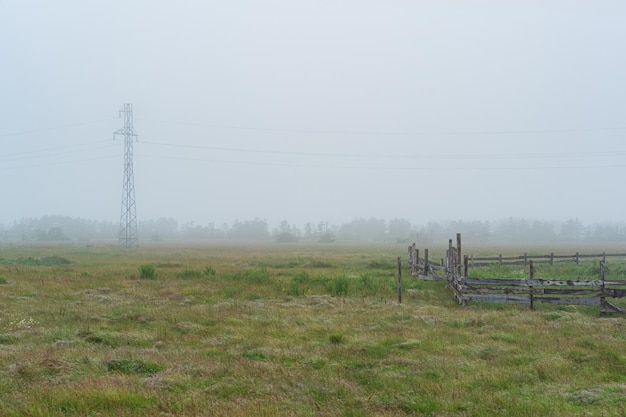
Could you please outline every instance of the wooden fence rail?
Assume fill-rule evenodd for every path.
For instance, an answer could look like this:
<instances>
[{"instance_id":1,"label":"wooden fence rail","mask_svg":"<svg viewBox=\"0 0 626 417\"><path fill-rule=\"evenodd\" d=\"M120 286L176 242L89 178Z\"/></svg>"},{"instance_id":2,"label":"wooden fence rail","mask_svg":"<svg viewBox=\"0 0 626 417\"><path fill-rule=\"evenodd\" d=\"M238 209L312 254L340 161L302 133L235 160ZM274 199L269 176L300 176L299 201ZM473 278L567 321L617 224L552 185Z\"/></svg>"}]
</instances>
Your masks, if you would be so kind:
<instances>
[{"instance_id":1,"label":"wooden fence rail","mask_svg":"<svg viewBox=\"0 0 626 417\"><path fill-rule=\"evenodd\" d=\"M616 253L561 255L530 255L526 254L518 256L462 257L461 248L461 236L457 233L457 247L453 246L450 239L445 260L441 260L440 264L433 264L429 259L428 249L424 250L424 258L420 258L419 251L414 244L409 247L409 264L411 275L426 279L445 279L454 296L460 304L465 305L469 302L493 302L528 305L531 310L537 302L550 304L599 306L601 314L617 312L626 313L626 311L610 303L606 298L619 298L626 297L626 280L607 280L605 276L606 257L626 257L624 253ZM600 265L598 279L586 280L571 280L559 278L551 279L536 279L534 265L538 263L552 263L556 260L566 260L578 262L583 258L598 258ZM527 279L496 278L467 278L469 267L483 265L472 261L493 261L485 265L501 264L506 265L528 265L529 274Z\"/></svg>"},{"instance_id":2,"label":"wooden fence rail","mask_svg":"<svg viewBox=\"0 0 626 417\"><path fill-rule=\"evenodd\" d=\"M429 249L424 249L424 257L420 259L420 251L416 247L415 242L413 245L408 247L408 263L410 270L411 276L417 276L425 280L444 280L446 269L442 258L438 264L429 259Z\"/></svg>"},{"instance_id":3,"label":"wooden fence rail","mask_svg":"<svg viewBox=\"0 0 626 417\"><path fill-rule=\"evenodd\" d=\"M626 257L626 253L612 253L590 254L583 254L577 253L570 255L556 255L553 253L542 255L530 255L526 253L522 255L514 256L504 256L500 255L496 256L469 256L469 267L491 266L495 263L502 265L528 265L529 260L533 260L537 263L545 263L554 264L554 262L571 261L579 265L580 259L591 258L600 259L606 261L606 257Z\"/></svg>"}]
</instances>

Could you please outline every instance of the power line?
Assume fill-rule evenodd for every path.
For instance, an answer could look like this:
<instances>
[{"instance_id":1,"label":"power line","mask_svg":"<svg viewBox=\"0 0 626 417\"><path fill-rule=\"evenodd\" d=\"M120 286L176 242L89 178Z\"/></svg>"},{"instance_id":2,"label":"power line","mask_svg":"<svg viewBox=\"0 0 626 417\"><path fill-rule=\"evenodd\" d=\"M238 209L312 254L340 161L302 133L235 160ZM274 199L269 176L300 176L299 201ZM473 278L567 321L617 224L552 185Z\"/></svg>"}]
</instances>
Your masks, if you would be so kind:
<instances>
[{"instance_id":1,"label":"power line","mask_svg":"<svg viewBox=\"0 0 626 417\"><path fill-rule=\"evenodd\" d=\"M0 155L0 159L4 162L12 162L31 159L44 158L48 159L49 157L74 153L90 151L109 148L113 146L109 141L98 141L90 144L70 145L27 151L11 154Z\"/></svg>"},{"instance_id":2,"label":"power line","mask_svg":"<svg viewBox=\"0 0 626 417\"><path fill-rule=\"evenodd\" d=\"M103 156L91 158L85 158L66 161L49 162L37 164L23 165L22 166L6 167L0 168L0 171L7 171L25 169L30 169L44 167L66 165L80 163L90 162L95 161L116 158L120 155L109 155L107 156Z\"/></svg>"},{"instance_id":3,"label":"power line","mask_svg":"<svg viewBox=\"0 0 626 417\"><path fill-rule=\"evenodd\" d=\"M141 158L145 158L192 161L214 164L241 165L250 166L279 167L301 169L323 169L356 170L387 171L524 171L547 170L569 170L592 169L603 169L626 168L626 164L598 165L576 166L527 166L515 167L511 166L501 167L489 167L483 166L465 167L461 167L453 165L439 166L431 166L427 167L414 165L395 166L338 165L325 164L295 163L283 163L252 161L213 159L153 155L141 154L136 155Z\"/></svg>"},{"instance_id":4,"label":"power line","mask_svg":"<svg viewBox=\"0 0 626 417\"><path fill-rule=\"evenodd\" d=\"M106 119L102 119L63 125L40 128L21 131L0 133L0 137L16 136L49 131L66 129L75 127L91 125L108 121L114 120L114 118L108 118Z\"/></svg>"},{"instance_id":5,"label":"power line","mask_svg":"<svg viewBox=\"0 0 626 417\"><path fill-rule=\"evenodd\" d=\"M243 148L239 148L177 144L161 142L148 142L141 143L170 147L239 153L270 154L276 155L299 156L332 157L357 158L370 158L379 159L383 158L396 159L425 159L434 160L483 159L532 159L555 158L579 158L602 157L613 157L622 155L626 155L626 151L584 152L561 152L539 153L521 153L515 154L511 153L501 154L381 154L324 152L280 151Z\"/></svg>"},{"instance_id":6,"label":"power line","mask_svg":"<svg viewBox=\"0 0 626 417\"><path fill-rule=\"evenodd\" d=\"M322 129L309 129L274 127L246 126L224 125L210 124L194 122L186 122L162 120L143 118L136 118L138 120L156 123L184 126L192 126L219 129L274 132L293 133L345 135L363 135L410 136L456 136L479 135L493 135L504 134L508 135L527 134L592 132L605 131L617 131L626 130L626 127L607 127L573 128L535 129L521 129L517 130L513 129L506 130L470 130L448 131L400 131L378 130L344 130Z\"/></svg>"}]
</instances>

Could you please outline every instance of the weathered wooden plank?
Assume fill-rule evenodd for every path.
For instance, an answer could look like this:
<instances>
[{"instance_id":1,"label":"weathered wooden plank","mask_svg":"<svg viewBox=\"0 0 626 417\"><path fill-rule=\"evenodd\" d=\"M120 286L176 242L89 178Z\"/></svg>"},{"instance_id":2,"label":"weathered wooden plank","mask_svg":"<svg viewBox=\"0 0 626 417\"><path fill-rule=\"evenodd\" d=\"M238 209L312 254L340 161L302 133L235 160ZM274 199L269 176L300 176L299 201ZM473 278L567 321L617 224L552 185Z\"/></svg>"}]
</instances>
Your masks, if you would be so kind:
<instances>
[{"instance_id":1,"label":"weathered wooden plank","mask_svg":"<svg viewBox=\"0 0 626 417\"><path fill-rule=\"evenodd\" d=\"M529 280L529 284L532 281L532 284L528 285L539 286L601 286L602 284L601 280L558 280L534 279L536 280Z\"/></svg>"},{"instance_id":2,"label":"weathered wooden plank","mask_svg":"<svg viewBox=\"0 0 626 417\"><path fill-rule=\"evenodd\" d=\"M468 285L497 285L523 287L531 286L534 287L562 286L577 286L598 287L603 284L601 280L585 280L581 281L552 279L522 279L500 278L472 278L462 277L460 279L461 283Z\"/></svg>"},{"instance_id":3,"label":"weathered wooden plank","mask_svg":"<svg viewBox=\"0 0 626 417\"><path fill-rule=\"evenodd\" d=\"M466 294L544 294L544 289L537 289L525 287L509 287L503 288L481 287L467 287L462 291Z\"/></svg>"},{"instance_id":4,"label":"weathered wooden plank","mask_svg":"<svg viewBox=\"0 0 626 417\"><path fill-rule=\"evenodd\" d=\"M601 286L602 282L599 280L563 280L541 279L518 279L496 278L470 278L464 277L460 279L461 283L468 285L491 285L514 286L531 286L535 287L540 286Z\"/></svg>"},{"instance_id":5,"label":"weathered wooden plank","mask_svg":"<svg viewBox=\"0 0 626 417\"><path fill-rule=\"evenodd\" d=\"M445 267L440 265L434 264L430 263L432 264L429 264L429 267L434 270L445 271Z\"/></svg>"},{"instance_id":6,"label":"weathered wooden plank","mask_svg":"<svg viewBox=\"0 0 626 417\"><path fill-rule=\"evenodd\" d=\"M470 257L470 260L477 261L500 261L500 259L505 260L528 259L569 259L576 260L576 254L568 255L553 255L547 254L545 255L527 255L525 258L524 255L514 256L509 256L500 258L499 256L474 256ZM578 258L603 258L604 256L609 257L626 257L626 253L615 253L611 254L607 253L608 254L578 254ZM475 261L472 265L476 265Z\"/></svg>"},{"instance_id":7,"label":"weathered wooden plank","mask_svg":"<svg viewBox=\"0 0 626 417\"><path fill-rule=\"evenodd\" d=\"M543 294L556 295L578 295L582 296L587 295L599 295L603 292L598 289L578 289L556 288L543 288Z\"/></svg>"},{"instance_id":8,"label":"weathered wooden plank","mask_svg":"<svg viewBox=\"0 0 626 417\"><path fill-rule=\"evenodd\" d=\"M504 261L501 263L494 262L490 263L485 263L487 262L481 263L471 263L470 261L469 266L472 267L479 267L494 266L499 265L506 266L521 265L525 265L525 261L514 260L516 261Z\"/></svg>"},{"instance_id":9,"label":"weathered wooden plank","mask_svg":"<svg viewBox=\"0 0 626 417\"><path fill-rule=\"evenodd\" d=\"M615 253L611 254L607 253L608 254L579 254L580 258L594 258L613 257L626 257L626 254L622 253Z\"/></svg>"},{"instance_id":10,"label":"weathered wooden plank","mask_svg":"<svg viewBox=\"0 0 626 417\"><path fill-rule=\"evenodd\" d=\"M604 288L606 289L601 293L606 297L617 298L621 298L626 297L626 289L608 289Z\"/></svg>"},{"instance_id":11,"label":"weathered wooden plank","mask_svg":"<svg viewBox=\"0 0 626 417\"><path fill-rule=\"evenodd\" d=\"M499 261L500 259L500 258L496 256L496 257L491 256L489 257L479 257L475 256L470 258L473 261Z\"/></svg>"},{"instance_id":12,"label":"weathered wooden plank","mask_svg":"<svg viewBox=\"0 0 626 417\"><path fill-rule=\"evenodd\" d=\"M505 296L489 295L467 294L463 294L463 300L466 301L494 302L498 303L519 304L528 305L530 301L528 297L518 296Z\"/></svg>"},{"instance_id":13,"label":"weathered wooden plank","mask_svg":"<svg viewBox=\"0 0 626 417\"><path fill-rule=\"evenodd\" d=\"M601 306L601 313L622 313L622 314L626 313L626 310L616 306L609 302L605 301Z\"/></svg>"},{"instance_id":14,"label":"weathered wooden plank","mask_svg":"<svg viewBox=\"0 0 626 417\"><path fill-rule=\"evenodd\" d=\"M462 284L471 285L490 285L513 286L528 286L526 279L518 279L496 278L473 278L463 277L459 279Z\"/></svg>"},{"instance_id":15,"label":"weathered wooden plank","mask_svg":"<svg viewBox=\"0 0 626 417\"><path fill-rule=\"evenodd\" d=\"M522 259L523 259L523 255L522 257L518 256L506 256L508 257L502 256L504 257L498 258L501 259L503 261L516 261Z\"/></svg>"},{"instance_id":16,"label":"weathered wooden plank","mask_svg":"<svg viewBox=\"0 0 626 417\"><path fill-rule=\"evenodd\" d=\"M601 297L581 298L573 298L541 297L536 297L535 300L544 303L554 304L561 305L577 305L600 306L601 304Z\"/></svg>"},{"instance_id":17,"label":"weathered wooden plank","mask_svg":"<svg viewBox=\"0 0 626 417\"><path fill-rule=\"evenodd\" d=\"M608 297L617 298L626 296L626 290L622 293L618 293L617 297L613 297L613 290L605 290L604 292L597 289L590 289L582 290L562 288L558 288L554 289L550 288L514 287L501 288L485 287L466 287L462 290L464 293L485 294L512 294L545 295L566 295L589 296L598 296L602 295Z\"/></svg>"},{"instance_id":18,"label":"weathered wooden plank","mask_svg":"<svg viewBox=\"0 0 626 417\"><path fill-rule=\"evenodd\" d=\"M605 287L606 285L619 286L626 286L626 281L622 280L605 280Z\"/></svg>"}]
</instances>

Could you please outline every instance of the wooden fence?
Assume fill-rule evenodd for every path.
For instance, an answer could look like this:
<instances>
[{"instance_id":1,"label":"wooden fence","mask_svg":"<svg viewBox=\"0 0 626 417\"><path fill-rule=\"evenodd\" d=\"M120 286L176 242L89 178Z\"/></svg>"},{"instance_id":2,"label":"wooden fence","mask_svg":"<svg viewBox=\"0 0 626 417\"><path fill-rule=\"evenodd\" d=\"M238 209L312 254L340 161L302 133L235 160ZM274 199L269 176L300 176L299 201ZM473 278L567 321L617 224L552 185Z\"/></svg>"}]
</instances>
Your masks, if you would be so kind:
<instances>
[{"instance_id":1,"label":"wooden fence","mask_svg":"<svg viewBox=\"0 0 626 417\"><path fill-rule=\"evenodd\" d=\"M526 253L522 255L506 257L502 255L481 257L477 256L468 256L468 267L473 267L490 266L496 263L502 265L528 265L531 260L536 264L542 263L551 265L557 262L569 261L574 262L578 265L581 260L587 258L591 258L600 259L606 262L607 257L626 257L626 253L612 253L590 254L581 254L577 252L571 255L555 255L553 251L549 254L543 255L530 255Z\"/></svg>"},{"instance_id":2,"label":"wooden fence","mask_svg":"<svg viewBox=\"0 0 626 417\"><path fill-rule=\"evenodd\" d=\"M416 244L414 244L408 248L408 263L411 275L420 277L425 280L443 280L446 274L446 268L443 258L437 263L429 259L429 249L425 249L423 253L424 257L420 259L420 250L416 248Z\"/></svg>"},{"instance_id":3,"label":"wooden fence","mask_svg":"<svg viewBox=\"0 0 626 417\"><path fill-rule=\"evenodd\" d=\"M598 306L602 314L615 312L626 313L626 311L609 302L606 298L619 298L626 297L626 280L606 280L606 257L626 257L626 254L614 254L584 255L577 253L571 256L559 255L524 255L516 257L470 257L462 255L461 244L461 235L457 233L457 245L454 247L450 239L445 259L438 264L433 264L429 259L428 249L424 250L424 258L420 258L420 251L413 245L409 247L409 266L412 275L428 280L437 279L445 281L459 303L465 306L469 301L480 302L491 302L528 305L533 310L535 303L544 303L562 305L577 305ZM599 271L598 278L593 280L539 279L535 278L535 263L553 263L558 260L569 260L577 263L584 258L599 258ZM483 266L492 264L513 265L526 265L528 269L528 279L497 278L468 278L469 267Z\"/></svg>"}]
</instances>

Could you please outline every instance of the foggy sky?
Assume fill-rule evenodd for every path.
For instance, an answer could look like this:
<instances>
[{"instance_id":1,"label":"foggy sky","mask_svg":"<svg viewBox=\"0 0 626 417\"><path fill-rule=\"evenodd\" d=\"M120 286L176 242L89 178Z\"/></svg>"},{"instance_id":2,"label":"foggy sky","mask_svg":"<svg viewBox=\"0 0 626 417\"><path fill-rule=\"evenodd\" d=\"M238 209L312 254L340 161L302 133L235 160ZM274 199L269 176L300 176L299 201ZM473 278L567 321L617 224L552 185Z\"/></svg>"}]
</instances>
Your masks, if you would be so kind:
<instances>
[{"instance_id":1,"label":"foggy sky","mask_svg":"<svg viewBox=\"0 0 626 417\"><path fill-rule=\"evenodd\" d=\"M284 219L296 224L324 221L339 223L359 217L404 218L416 224L449 219L482 220L515 217L550 219L578 218L586 222L624 220L624 175L626 171L626 44L626 3L622 1L292 1L162 1L0 0L0 143L1 223L48 214L119 221L124 140L112 136L123 124L117 113L124 103L133 103L137 137L134 162L137 214L140 219L173 217L182 222L219 224L260 217L274 225Z\"/></svg>"}]
</instances>

